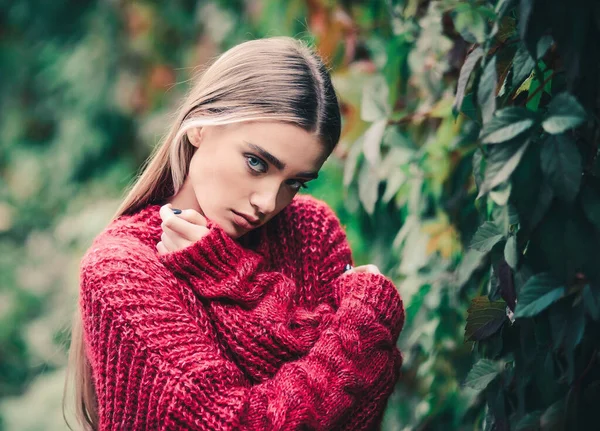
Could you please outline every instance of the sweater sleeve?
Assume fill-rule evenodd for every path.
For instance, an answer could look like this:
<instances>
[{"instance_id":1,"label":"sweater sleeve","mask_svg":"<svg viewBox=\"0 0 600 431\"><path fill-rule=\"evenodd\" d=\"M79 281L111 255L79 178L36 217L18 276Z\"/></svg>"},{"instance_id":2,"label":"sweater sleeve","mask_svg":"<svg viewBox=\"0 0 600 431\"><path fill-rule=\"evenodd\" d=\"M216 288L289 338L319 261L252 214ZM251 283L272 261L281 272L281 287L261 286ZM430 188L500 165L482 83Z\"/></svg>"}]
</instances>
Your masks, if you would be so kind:
<instances>
[{"instance_id":1,"label":"sweater sleeve","mask_svg":"<svg viewBox=\"0 0 600 431\"><path fill-rule=\"evenodd\" d=\"M92 364L99 402L102 429L175 429L210 430L247 429L258 430L311 428L332 429L345 422L358 406L360 392L377 393L379 397L387 397L396 379L401 358L394 345L403 318L402 305L394 286L386 278L372 274L355 274L339 278L337 292L350 292L340 296L339 308L309 353L300 359L283 364L273 377L253 386L220 348L207 316L202 312L192 315L178 294L177 280L160 265L150 249L143 252L124 243L110 243L88 253L81 266L81 305L88 355Z\"/></svg>"}]
</instances>

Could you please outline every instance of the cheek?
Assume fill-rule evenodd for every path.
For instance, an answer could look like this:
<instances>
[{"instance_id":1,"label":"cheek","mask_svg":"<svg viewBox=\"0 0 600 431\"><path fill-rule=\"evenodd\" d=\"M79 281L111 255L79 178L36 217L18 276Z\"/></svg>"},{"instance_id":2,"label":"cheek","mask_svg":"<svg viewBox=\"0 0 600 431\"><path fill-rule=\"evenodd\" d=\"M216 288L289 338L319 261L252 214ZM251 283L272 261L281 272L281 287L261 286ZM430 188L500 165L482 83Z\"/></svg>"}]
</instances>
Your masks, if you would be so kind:
<instances>
[{"instance_id":1,"label":"cheek","mask_svg":"<svg viewBox=\"0 0 600 431\"><path fill-rule=\"evenodd\" d=\"M231 158L223 158L213 157L212 161L198 163L194 183L198 193L215 201L227 200L230 198L236 198L248 194L252 184L252 179L243 163Z\"/></svg>"},{"instance_id":2,"label":"cheek","mask_svg":"<svg viewBox=\"0 0 600 431\"><path fill-rule=\"evenodd\" d=\"M286 208L292 201L295 194L290 192L286 188L285 184L280 191L277 197L276 208L271 217L273 217Z\"/></svg>"}]
</instances>

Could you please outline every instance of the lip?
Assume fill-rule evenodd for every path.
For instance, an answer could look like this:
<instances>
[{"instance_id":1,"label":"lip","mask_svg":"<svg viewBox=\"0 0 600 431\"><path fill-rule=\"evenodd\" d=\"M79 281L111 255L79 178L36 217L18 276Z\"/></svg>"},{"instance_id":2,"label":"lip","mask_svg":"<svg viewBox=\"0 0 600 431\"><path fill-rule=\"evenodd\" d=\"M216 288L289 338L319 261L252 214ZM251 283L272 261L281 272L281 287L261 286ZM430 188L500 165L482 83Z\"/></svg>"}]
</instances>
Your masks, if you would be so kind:
<instances>
[{"instance_id":1,"label":"lip","mask_svg":"<svg viewBox=\"0 0 600 431\"><path fill-rule=\"evenodd\" d=\"M234 223L246 229L252 229L256 227L260 224L260 220L258 219L253 218L244 214L242 214L232 210L232 212L234 215L233 220L234 218Z\"/></svg>"}]
</instances>

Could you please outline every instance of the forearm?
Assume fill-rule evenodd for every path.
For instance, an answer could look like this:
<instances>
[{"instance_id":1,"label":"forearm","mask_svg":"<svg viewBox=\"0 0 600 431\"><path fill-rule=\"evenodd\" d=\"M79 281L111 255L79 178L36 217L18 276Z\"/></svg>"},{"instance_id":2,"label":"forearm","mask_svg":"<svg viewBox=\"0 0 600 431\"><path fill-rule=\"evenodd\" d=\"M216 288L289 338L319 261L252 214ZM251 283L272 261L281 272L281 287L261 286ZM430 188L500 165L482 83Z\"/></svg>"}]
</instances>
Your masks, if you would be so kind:
<instances>
[{"instance_id":1,"label":"forearm","mask_svg":"<svg viewBox=\"0 0 600 431\"><path fill-rule=\"evenodd\" d=\"M386 335L381 333L378 341L369 342L360 331L350 328L339 318L324 332L306 357L283 365L273 377L249 388L241 386L218 370L199 367L183 375L169 403L171 408L167 416L170 420L177 414L177 424L186 429L203 429L290 430L295 430L303 428L329 430L347 426L353 429L365 429L380 416L386 400L396 382L400 358L396 349L385 341ZM184 418L180 413L183 409L188 413ZM356 344L365 341L361 348L357 348ZM229 379L224 384L215 384L225 379Z\"/></svg>"}]
</instances>

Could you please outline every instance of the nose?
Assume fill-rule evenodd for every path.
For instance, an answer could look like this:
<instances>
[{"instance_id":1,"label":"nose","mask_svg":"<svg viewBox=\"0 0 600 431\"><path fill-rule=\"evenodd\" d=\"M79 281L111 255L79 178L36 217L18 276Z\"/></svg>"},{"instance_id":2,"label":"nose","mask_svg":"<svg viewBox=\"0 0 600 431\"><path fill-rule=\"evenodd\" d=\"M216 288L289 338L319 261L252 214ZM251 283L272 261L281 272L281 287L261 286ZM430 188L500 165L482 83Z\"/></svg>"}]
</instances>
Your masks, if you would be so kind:
<instances>
[{"instance_id":1,"label":"nose","mask_svg":"<svg viewBox=\"0 0 600 431\"><path fill-rule=\"evenodd\" d=\"M279 185L270 185L269 187L265 187L260 190L255 191L251 196L250 202L254 209L258 212L263 216L267 216L273 212L274 212L277 206L277 202L279 191ZM264 186L268 186L265 183Z\"/></svg>"}]
</instances>

